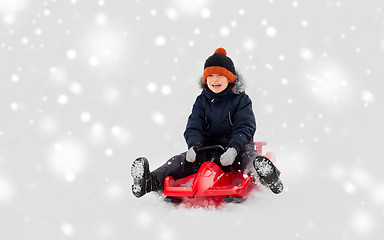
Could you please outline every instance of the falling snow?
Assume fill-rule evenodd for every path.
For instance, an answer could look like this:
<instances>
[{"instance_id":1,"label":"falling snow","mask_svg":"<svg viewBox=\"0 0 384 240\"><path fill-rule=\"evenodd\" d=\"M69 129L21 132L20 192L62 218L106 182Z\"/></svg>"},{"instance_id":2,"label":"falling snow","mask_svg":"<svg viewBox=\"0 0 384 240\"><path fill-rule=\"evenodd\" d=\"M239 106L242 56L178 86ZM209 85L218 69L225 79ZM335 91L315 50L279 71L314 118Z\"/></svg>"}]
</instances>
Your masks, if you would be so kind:
<instances>
[{"instance_id":1,"label":"falling snow","mask_svg":"<svg viewBox=\"0 0 384 240\"><path fill-rule=\"evenodd\" d=\"M344 1L322 0L316 2L263 0L256 1L171 0L155 2L139 0L94 1L62 0L0 0L0 97L0 239L181 239L190 240L202 235L210 239L381 239L383 235L384 211L384 185L382 156L384 128L382 91L384 75L384 14L381 0L363 1ZM153 193L137 200L131 193L130 163L137 157L147 156L152 170L186 149L183 132L194 101L200 90L198 84L205 60L218 47L224 47L246 82L246 92L251 97L257 121L256 140L269 142L263 152L273 152L286 191L277 196L262 187L241 205L227 205L220 210L212 209L177 207L164 203L159 195Z\"/></svg>"}]
</instances>

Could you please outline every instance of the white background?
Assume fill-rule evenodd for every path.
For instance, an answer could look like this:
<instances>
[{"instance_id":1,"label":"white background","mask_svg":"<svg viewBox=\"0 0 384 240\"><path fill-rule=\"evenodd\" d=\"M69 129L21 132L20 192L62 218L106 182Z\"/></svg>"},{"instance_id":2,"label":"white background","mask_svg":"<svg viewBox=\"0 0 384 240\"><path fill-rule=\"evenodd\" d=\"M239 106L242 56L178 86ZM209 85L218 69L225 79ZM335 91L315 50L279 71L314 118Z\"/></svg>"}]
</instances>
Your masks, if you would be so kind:
<instances>
[{"instance_id":1,"label":"white background","mask_svg":"<svg viewBox=\"0 0 384 240\"><path fill-rule=\"evenodd\" d=\"M45 0L0 0L0 239L18 239L114 239L241 239L382 239L384 218L383 140L384 22L384 5L382 0L322 0L304 1L262 0L258 1L182 0L151 1L147 0ZM136 200L131 193L130 165L136 157L147 156L153 170L174 155L187 149L182 135L195 98L200 92L198 85L204 62L219 47L224 47L247 82L247 94L251 97L257 121L256 140L269 142L264 150L275 153L286 189L284 193L276 195L264 188L254 193L248 201L240 205L227 205L220 209L192 209L165 204L155 193Z\"/></svg>"}]
</instances>

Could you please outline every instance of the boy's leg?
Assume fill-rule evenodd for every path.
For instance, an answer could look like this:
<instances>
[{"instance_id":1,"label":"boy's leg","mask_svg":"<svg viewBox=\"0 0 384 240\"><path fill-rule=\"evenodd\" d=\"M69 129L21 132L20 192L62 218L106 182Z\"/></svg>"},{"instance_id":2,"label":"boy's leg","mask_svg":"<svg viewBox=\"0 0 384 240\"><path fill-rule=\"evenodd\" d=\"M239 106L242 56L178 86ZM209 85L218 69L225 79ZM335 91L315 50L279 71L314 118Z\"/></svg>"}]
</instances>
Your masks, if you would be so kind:
<instances>
[{"instance_id":1,"label":"boy's leg","mask_svg":"<svg viewBox=\"0 0 384 240\"><path fill-rule=\"evenodd\" d=\"M150 172L149 168L149 164L147 159L143 157L137 159L133 162L131 170L131 174L133 178L132 192L136 197L140 197L151 191L159 191L163 190L163 185L164 181L167 176L171 176L175 179L179 179L190 175L196 173L198 168L197 164L191 163L185 160L186 152L175 156L174 156L161 166L152 172Z\"/></svg>"},{"instance_id":2,"label":"boy's leg","mask_svg":"<svg viewBox=\"0 0 384 240\"><path fill-rule=\"evenodd\" d=\"M262 183L266 185L270 188L272 192L276 193L280 193L283 189L283 184L279 178L280 172L269 159L263 156L260 156L258 152L256 151L253 142L245 145L238 155L233 165L235 169L240 171L243 173L250 175L258 175Z\"/></svg>"},{"instance_id":3,"label":"boy's leg","mask_svg":"<svg viewBox=\"0 0 384 240\"><path fill-rule=\"evenodd\" d=\"M258 152L256 151L253 143L250 143L245 145L237 156L232 166L237 170L245 174L252 175L253 175L257 174L255 169L254 166L253 162L256 157L259 156Z\"/></svg>"},{"instance_id":4,"label":"boy's leg","mask_svg":"<svg viewBox=\"0 0 384 240\"><path fill-rule=\"evenodd\" d=\"M159 190L163 190L163 185L164 181L167 176L172 176L175 180L186 177L195 173L198 171L198 166L195 161L195 163L191 163L187 161L186 160L186 152L185 152L171 158L161 166L152 172L151 174L155 176L161 183L161 189Z\"/></svg>"}]
</instances>

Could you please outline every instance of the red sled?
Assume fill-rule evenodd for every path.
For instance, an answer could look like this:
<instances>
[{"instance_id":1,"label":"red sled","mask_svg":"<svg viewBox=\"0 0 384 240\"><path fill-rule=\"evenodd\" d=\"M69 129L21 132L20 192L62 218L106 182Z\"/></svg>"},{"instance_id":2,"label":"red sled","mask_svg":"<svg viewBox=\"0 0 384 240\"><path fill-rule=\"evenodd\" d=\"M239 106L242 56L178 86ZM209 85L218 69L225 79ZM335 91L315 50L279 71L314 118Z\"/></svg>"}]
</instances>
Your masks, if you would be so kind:
<instances>
[{"instance_id":1,"label":"red sled","mask_svg":"<svg viewBox=\"0 0 384 240\"><path fill-rule=\"evenodd\" d=\"M257 187L252 176L246 175L231 168L229 172L224 172L220 166L214 162L218 159L211 159L211 161L204 162L200 167L197 173L181 179L175 180L170 176L166 177L164 184L164 195L166 196L165 200L170 202L179 203L188 199L205 199L214 200L216 205L221 202L232 202L239 203L244 201L249 193ZM197 149L197 155L201 152L214 150L224 152L224 148L218 145ZM256 142L255 144L260 156L262 153L262 146L267 144L264 142ZM273 158L273 156L270 152L266 155Z\"/></svg>"}]
</instances>

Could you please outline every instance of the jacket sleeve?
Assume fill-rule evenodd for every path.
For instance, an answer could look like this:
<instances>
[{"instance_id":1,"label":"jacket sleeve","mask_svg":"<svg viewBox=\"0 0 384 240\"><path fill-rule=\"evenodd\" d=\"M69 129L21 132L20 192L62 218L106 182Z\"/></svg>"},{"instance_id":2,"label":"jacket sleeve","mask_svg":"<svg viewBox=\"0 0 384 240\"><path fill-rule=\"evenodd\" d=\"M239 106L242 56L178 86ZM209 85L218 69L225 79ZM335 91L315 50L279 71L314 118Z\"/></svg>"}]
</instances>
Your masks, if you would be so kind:
<instances>
[{"instance_id":1,"label":"jacket sleeve","mask_svg":"<svg viewBox=\"0 0 384 240\"><path fill-rule=\"evenodd\" d=\"M233 117L233 122L231 140L230 138L229 145L230 147L234 147L239 152L240 149L244 147L244 145L252 141L256 130L256 122L252 107L252 102L248 95L244 93L241 97L236 111Z\"/></svg>"},{"instance_id":2,"label":"jacket sleeve","mask_svg":"<svg viewBox=\"0 0 384 240\"><path fill-rule=\"evenodd\" d=\"M184 137L188 146L188 148L192 147L196 145L200 145L203 143L204 139L204 130L206 127L205 115L203 105L203 96L201 95L199 96L198 96L193 106L192 111L188 119L186 129L184 133Z\"/></svg>"}]
</instances>

